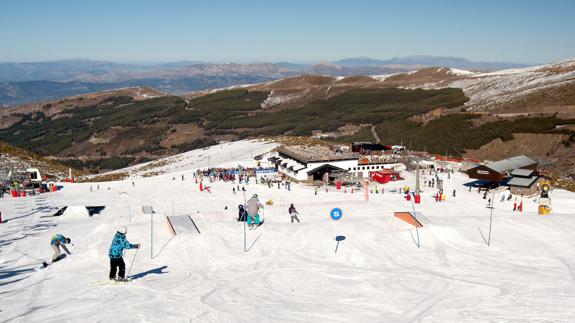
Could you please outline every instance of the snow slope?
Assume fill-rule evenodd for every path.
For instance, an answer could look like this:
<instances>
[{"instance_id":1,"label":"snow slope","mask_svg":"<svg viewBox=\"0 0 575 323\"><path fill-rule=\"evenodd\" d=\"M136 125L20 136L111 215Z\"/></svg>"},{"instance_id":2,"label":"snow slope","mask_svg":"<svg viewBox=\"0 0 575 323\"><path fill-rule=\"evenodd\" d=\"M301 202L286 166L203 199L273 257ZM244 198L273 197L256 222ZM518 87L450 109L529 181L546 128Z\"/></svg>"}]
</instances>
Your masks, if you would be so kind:
<instances>
[{"instance_id":1,"label":"snow slope","mask_svg":"<svg viewBox=\"0 0 575 323\"><path fill-rule=\"evenodd\" d=\"M110 172L105 174L123 173L127 173L132 177L148 177L152 175L188 171L199 168L203 168L214 167L218 165L232 167L252 161L255 156L262 154L267 153L278 146L278 144L263 140L242 140L206 147L201 149L193 150L180 154L137 165Z\"/></svg>"},{"instance_id":2,"label":"snow slope","mask_svg":"<svg viewBox=\"0 0 575 323\"><path fill-rule=\"evenodd\" d=\"M433 202L433 189L424 188L422 204L415 207L432 222L418 231L392 216L394 211L411 210L412 205L392 190L415 183L413 174L405 173L406 181L385 184L385 194L372 194L367 204L362 194L320 190L316 197L312 187L294 184L291 191L249 183L246 198L258 193L261 201L273 200L273 205L265 208L265 224L257 230L247 232L248 252L244 252L242 223L235 222L238 204L244 201L243 194L232 194L233 183L208 182L212 193L200 192L190 175L194 167L204 166L203 151L189 152L187 161L164 167L167 175L107 183L65 184L59 192L24 198L7 198L0 200L0 210L7 223L0 224L0 322L293 322L412 322L545 321L566 322L575 321L575 252L573 248L575 194L559 190L552 191L554 213L547 217L536 216L537 203L524 197L524 213L512 213L512 202L500 202L496 195L491 246L485 244L489 225L489 211L480 193L467 191L462 185L469 181L464 174L456 174L445 180L446 192L457 189L457 196L442 203ZM116 227L122 224L128 225L128 241L142 243L142 249L125 251L127 268L135 257L130 274L135 280L127 285L105 284L109 267L107 251ZM71 256L39 272L34 272L41 260L51 257L50 236L59 232L72 238ZM191 213L202 235L178 236L171 240L164 215ZM62 205L106 205L102 214L91 217L49 217ZM269 149L256 142L238 143L234 155L248 156L252 150ZM230 164L226 145L213 147L211 159ZM150 216L141 213L142 205L154 206L153 259L151 253ZM290 224L287 211L290 202L300 211L302 224ZM333 206L341 207L345 215L336 226L327 215ZM335 253L335 235L347 236ZM422 247L416 247L417 233Z\"/></svg>"},{"instance_id":3,"label":"snow slope","mask_svg":"<svg viewBox=\"0 0 575 323\"><path fill-rule=\"evenodd\" d=\"M473 73L466 75L459 70L451 69L454 74L463 76L462 78L451 81L424 84L422 87L429 88L439 88L450 87L461 88L470 100L464 105L473 110L487 110L491 107L504 102L509 102L533 92L543 90L549 88L567 84L575 84L575 59L571 59L552 64L524 68L504 70L486 73Z\"/></svg>"}]
</instances>

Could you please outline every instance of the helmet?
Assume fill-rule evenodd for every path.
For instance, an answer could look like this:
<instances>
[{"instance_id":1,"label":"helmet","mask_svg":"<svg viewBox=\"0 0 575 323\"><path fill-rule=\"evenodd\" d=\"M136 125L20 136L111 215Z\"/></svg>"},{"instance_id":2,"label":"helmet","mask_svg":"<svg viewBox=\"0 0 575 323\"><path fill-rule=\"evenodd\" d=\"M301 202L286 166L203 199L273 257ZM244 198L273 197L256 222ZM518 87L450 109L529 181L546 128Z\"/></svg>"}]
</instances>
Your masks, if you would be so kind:
<instances>
[{"instance_id":1,"label":"helmet","mask_svg":"<svg viewBox=\"0 0 575 323\"><path fill-rule=\"evenodd\" d=\"M127 232L127 227L124 225L120 225L122 226L118 227L117 231L123 234L126 234Z\"/></svg>"},{"instance_id":2,"label":"helmet","mask_svg":"<svg viewBox=\"0 0 575 323\"><path fill-rule=\"evenodd\" d=\"M66 243L70 244L71 243L71 239L69 238L64 239L66 240Z\"/></svg>"},{"instance_id":3,"label":"helmet","mask_svg":"<svg viewBox=\"0 0 575 323\"><path fill-rule=\"evenodd\" d=\"M251 197L258 198L258 196L259 195L255 194Z\"/></svg>"}]
</instances>

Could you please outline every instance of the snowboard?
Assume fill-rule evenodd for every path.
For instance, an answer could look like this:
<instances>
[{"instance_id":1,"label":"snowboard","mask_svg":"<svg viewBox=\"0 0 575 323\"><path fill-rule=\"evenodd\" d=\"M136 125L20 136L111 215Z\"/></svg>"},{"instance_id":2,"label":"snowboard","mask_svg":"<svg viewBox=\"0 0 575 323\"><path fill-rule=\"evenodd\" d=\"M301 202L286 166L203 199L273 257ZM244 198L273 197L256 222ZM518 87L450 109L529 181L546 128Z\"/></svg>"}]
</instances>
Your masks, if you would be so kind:
<instances>
[{"instance_id":1,"label":"snowboard","mask_svg":"<svg viewBox=\"0 0 575 323\"><path fill-rule=\"evenodd\" d=\"M36 271L41 270L46 268L52 264L61 260L65 258L66 258L66 254L62 254L55 259L50 262L44 261L42 261L42 263L40 267Z\"/></svg>"}]
</instances>

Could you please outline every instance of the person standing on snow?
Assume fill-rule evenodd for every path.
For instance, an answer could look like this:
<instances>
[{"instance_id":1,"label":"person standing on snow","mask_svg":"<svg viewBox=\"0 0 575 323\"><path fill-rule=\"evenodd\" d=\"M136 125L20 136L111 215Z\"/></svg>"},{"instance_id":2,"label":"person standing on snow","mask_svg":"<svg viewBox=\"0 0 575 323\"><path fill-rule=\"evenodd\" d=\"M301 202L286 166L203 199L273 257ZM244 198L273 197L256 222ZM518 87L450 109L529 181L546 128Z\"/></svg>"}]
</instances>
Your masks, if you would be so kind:
<instances>
[{"instance_id":1,"label":"person standing on snow","mask_svg":"<svg viewBox=\"0 0 575 323\"><path fill-rule=\"evenodd\" d=\"M247 224L252 228L253 226L257 226L261 224L260 220L259 209L265 207L259 202L258 198L258 194L254 194L247 202L248 222Z\"/></svg>"},{"instance_id":2,"label":"person standing on snow","mask_svg":"<svg viewBox=\"0 0 575 323\"><path fill-rule=\"evenodd\" d=\"M240 204L238 207L239 211L237 221L242 222L248 221L247 220L247 212L244 208L244 206Z\"/></svg>"},{"instance_id":3,"label":"person standing on snow","mask_svg":"<svg viewBox=\"0 0 575 323\"><path fill-rule=\"evenodd\" d=\"M70 244L72 239L64 237L62 234L54 234L56 235L52 236L51 242L51 246L54 252L54 254L52 258L52 262L55 262L63 258L61 256L60 245L64 250L68 255L72 254L70 252L65 245L66 244Z\"/></svg>"},{"instance_id":4,"label":"person standing on snow","mask_svg":"<svg viewBox=\"0 0 575 323\"><path fill-rule=\"evenodd\" d=\"M140 246L140 244L131 244L126 238L127 230L126 226L120 226L115 234L111 245L109 249L110 269L109 280L126 281L128 280L125 277L125 263L123 259L123 253L124 249L138 249ZM119 267L118 277L116 280L116 272Z\"/></svg>"},{"instance_id":5,"label":"person standing on snow","mask_svg":"<svg viewBox=\"0 0 575 323\"><path fill-rule=\"evenodd\" d=\"M295 223L294 222L295 219L299 224L300 222L300 221L298 217L299 214L293 204L294 203L292 203L289 208L288 211L291 217L291 223Z\"/></svg>"}]
</instances>

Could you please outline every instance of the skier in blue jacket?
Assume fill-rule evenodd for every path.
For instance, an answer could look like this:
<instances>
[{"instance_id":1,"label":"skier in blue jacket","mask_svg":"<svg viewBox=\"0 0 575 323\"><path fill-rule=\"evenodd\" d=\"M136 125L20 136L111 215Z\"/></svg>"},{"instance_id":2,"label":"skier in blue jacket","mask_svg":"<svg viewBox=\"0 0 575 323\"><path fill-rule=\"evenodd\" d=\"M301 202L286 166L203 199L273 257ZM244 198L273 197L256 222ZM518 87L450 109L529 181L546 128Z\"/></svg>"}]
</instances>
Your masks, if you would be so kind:
<instances>
[{"instance_id":1,"label":"skier in blue jacket","mask_svg":"<svg viewBox=\"0 0 575 323\"><path fill-rule=\"evenodd\" d=\"M125 277L125 263L123 259L123 253L124 249L137 249L141 246L138 244L131 244L126 238L127 230L126 226L121 226L117 231L114 237L111 245L109 250L110 266L111 267L109 277L110 280L127 281ZM116 272L119 267L118 277L116 280Z\"/></svg>"}]
</instances>

